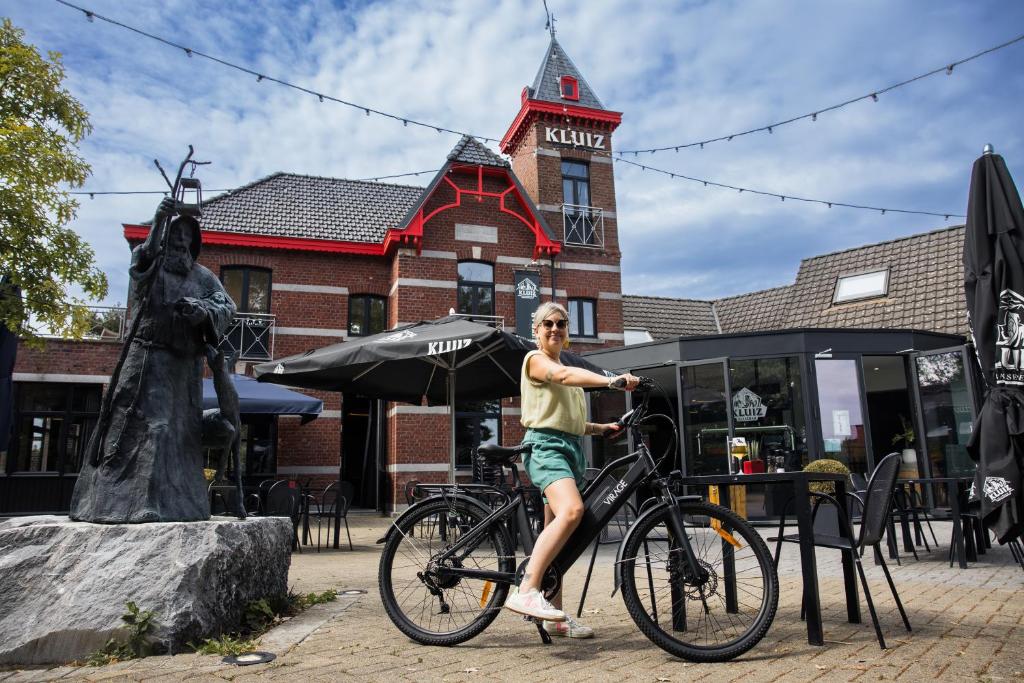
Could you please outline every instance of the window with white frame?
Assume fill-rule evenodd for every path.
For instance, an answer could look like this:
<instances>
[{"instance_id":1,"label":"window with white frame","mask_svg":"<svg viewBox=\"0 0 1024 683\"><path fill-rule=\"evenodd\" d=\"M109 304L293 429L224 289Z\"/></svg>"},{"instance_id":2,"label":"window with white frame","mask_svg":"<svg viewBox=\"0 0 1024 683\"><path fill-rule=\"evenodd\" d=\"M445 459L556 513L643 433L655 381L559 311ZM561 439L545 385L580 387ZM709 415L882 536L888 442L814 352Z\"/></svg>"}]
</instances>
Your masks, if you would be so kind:
<instances>
[{"instance_id":1,"label":"window with white frame","mask_svg":"<svg viewBox=\"0 0 1024 683\"><path fill-rule=\"evenodd\" d=\"M842 303L885 296L888 288L889 270L885 269L876 271L844 276L840 276L837 281L833 302Z\"/></svg>"}]
</instances>

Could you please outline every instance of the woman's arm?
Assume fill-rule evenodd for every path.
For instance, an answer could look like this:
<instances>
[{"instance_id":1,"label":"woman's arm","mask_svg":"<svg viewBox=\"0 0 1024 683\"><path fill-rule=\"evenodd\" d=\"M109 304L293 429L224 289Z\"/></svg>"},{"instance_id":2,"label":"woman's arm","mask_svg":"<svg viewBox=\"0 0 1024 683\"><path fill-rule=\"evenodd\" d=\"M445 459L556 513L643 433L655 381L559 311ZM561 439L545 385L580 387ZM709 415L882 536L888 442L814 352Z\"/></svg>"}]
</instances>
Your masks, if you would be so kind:
<instances>
[{"instance_id":1,"label":"woman's arm","mask_svg":"<svg viewBox=\"0 0 1024 683\"><path fill-rule=\"evenodd\" d=\"M638 378L628 373L612 377L607 377L591 371L581 368L566 366L556 363L541 352L530 357L528 365L528 376L536 382L555 383L573 387L590 388L614 388L611 383L620 378L625 380L624 390L629 391L633 390L639 382Z\"/></svg>"}]
</instances>

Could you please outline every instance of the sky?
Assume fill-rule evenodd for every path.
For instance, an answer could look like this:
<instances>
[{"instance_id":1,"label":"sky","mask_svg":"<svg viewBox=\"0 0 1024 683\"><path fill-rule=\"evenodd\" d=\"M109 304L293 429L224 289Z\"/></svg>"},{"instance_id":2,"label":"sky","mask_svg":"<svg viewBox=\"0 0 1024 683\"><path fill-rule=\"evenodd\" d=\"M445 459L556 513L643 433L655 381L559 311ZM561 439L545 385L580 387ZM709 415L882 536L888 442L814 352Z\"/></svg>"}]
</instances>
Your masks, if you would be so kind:
<instances>
[{"instance_id":1,"label":"sky","mask_svg":"<svg viewBox=\"0 0 1024 683\"><path fill-rule=\"evenodd\" d=\"M822 109L873 92L1013 39L1024 32L1024 2L777 0L718 1L548 0L560 43L606 106L624 114L611 142L617 151L672 146L732 134ZM159 190L165 187L152 159L173 170L192 143L198 158L213 162L199 171L205 189L233 188L279 171L343 178L362 178L439 168L459 136L411 126L304 94L171 48L49 0L2 0L0 7L40 50L61 52L67 71L66 86L88 109L94 130L80 147L93 172L82 189L96 191ZM85 9L232 63L361 105L480 136L500 139L519 110L521 89L532 82L549 42L542 0L373 1L225 0L203 3L187 0L70 0ZM1018 184L1024 176L1024 41L915 83L807 120L705 146L626 158L666 171L771 193L890 208L965 214L972 165L987 142L1003 155ZM614 164L624 294L709 299L791 284L803 258L960 224L964 219L835 208L718 189L618 163ZM111 283L106 305L124 304L129 253L121 225L150 219L160 195L84 197L72 228L91 244ZM431 175L394 181L424 186Z\"/></svg>"}]
</instances>

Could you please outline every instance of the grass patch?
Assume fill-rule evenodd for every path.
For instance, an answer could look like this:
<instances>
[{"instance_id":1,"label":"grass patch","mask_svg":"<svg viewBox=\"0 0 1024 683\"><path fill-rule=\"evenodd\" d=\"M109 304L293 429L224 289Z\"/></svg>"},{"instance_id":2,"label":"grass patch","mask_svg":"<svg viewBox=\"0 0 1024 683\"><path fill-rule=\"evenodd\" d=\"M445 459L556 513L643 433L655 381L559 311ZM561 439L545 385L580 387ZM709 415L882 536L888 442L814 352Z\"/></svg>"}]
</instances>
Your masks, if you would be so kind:
<instances>
[{"instance_id":1,"label":"grass patch","mask_svg":"<svg viewBox=\"0 0 1024 683\"><path fill-rule=\"evenodd\" d=\"M255 651L259 644L259 639L249 639L229 634L225 634L217 638L209 638L193 648L198 654L207 655L236 656Z\"/></svg>"}]
</instances>

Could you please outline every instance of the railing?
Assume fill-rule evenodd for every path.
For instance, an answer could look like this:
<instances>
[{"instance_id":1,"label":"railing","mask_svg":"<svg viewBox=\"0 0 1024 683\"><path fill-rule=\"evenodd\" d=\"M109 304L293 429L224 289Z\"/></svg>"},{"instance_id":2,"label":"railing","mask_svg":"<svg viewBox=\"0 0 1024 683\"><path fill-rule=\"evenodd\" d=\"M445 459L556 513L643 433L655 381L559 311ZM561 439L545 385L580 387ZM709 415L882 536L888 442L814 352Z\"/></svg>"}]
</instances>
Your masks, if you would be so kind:
<instances>
[{"instance_id":1,"label":"railing","mask_svg":"<svg viewBox=\"0 0 1024 683\"><path fill-rule=\"evenodd\" d=\"M569 204L562 204L563 220L563 240L565 244L595 247L604 247L604 222L603 209L595 207Z\"/></svg>"},{"instance_id":2,"label":"railing","mask_svg":"<svg viewBox=\"0 0 1024 683\"><path fill-rule=\"evenodd\" d=\"M273 359L276 324L276 317L271 314L241 313L234 318L221 341L220 346L228 356L235 355L238 360L261 360L265 361Z\"/></svg>"},{"instance_id":3,"label":"railing","mask_svg":"<svg viewBox=\"0 0 1024 683\"><path fill-rule=\"evenodd\" d=\"M454 317L461 318L493 327L500 330L504 330L504 316L496 316L469 314L462 314L456 313L451 308L448 317Z\"/></svg>"},{"instance_id":4,"label":"railing","mask_svg":"<svg viewBox=\"0 0 1024 683\"><path fill-rule=\"evenodd\" d=\"M84 307L89 316L89 325L82 338L83 341L98 341L121 342L124 337L126 329L126 309L122 307L99 307L90 306ZM37 320L30 321L39 337L58 339L71 339L67 335L39 325Z\"/></svg>"}]
</instances>

